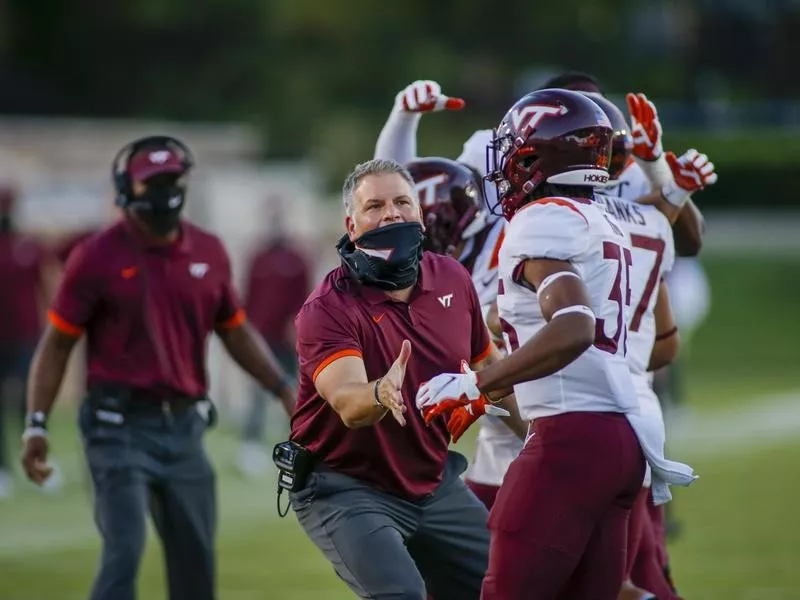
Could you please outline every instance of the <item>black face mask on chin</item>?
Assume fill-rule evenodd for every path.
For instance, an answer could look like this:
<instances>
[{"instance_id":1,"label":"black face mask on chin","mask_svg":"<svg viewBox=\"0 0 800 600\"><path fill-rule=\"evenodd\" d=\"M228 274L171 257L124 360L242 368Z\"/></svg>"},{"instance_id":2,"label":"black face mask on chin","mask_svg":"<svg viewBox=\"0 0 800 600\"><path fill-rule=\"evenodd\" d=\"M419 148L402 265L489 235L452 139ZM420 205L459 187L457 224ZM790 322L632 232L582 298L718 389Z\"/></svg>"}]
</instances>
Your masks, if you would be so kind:
<instances>
[{"instance_id":1,"label":"black face mask on chin","mask_svg":"<svg viewBox=\"0 0 800 600\"><path fill-rule=\"evenodd\" d=\"M185 188L175 185L157 186L148 188L144 194L133 199L129 206L154 234L162 236L170 233L178 228L180 220L180 215L185 203Z\"/></svg>"},{"instance_id":2,"label":"black face mask on chin","mask_svg":"<svg viewBox=\"0 0 800 600\"><path fill-rule=\"evenodd\" d=\"M337 245L342 264L352 278L365 285L373 286L385 290L397 290L411 287L418 281L419 265L423 250L422 244L424 237L422 227L418 221L392 224L369 231L352 242L346 233Z\"/></svg>"}]
</instances>

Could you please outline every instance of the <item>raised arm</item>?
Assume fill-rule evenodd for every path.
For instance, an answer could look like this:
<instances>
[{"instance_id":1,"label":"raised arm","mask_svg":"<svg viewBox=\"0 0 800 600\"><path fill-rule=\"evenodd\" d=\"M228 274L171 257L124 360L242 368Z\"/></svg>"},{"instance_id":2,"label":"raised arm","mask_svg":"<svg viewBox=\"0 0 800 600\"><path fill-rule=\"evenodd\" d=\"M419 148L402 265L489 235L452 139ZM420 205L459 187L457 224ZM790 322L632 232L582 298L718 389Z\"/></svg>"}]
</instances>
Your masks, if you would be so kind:
<instances>
[{"instance_id":1,"label":"raised arm","mask_svg":"<svg viewBox=\"0 0 800 600\"><path fill-rule=\"evenodd\" d=\"M388 119L380 133L376 145L374 158L392 159L404 165L417 157L416 133L422 113L444 110L458 110L464 106L463 100L442 95L438 82L418 80L412 83L398 93L393 107Z\"/></svg>"}]
</instances>

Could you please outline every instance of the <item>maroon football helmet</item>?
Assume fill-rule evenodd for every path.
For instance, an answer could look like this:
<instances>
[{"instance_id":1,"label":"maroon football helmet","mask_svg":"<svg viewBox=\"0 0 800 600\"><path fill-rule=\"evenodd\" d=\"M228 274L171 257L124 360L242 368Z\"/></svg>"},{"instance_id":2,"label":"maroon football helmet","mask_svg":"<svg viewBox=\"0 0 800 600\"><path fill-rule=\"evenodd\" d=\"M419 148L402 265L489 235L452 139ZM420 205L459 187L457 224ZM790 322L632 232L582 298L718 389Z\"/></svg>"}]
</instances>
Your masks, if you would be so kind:
<instances>
[{"instance_id":1,"label":"maroon football helmet","mask_svg":"<svg viewBox=\"0 0 800 600\"><path fill-rule=\"evenodd\" d=\"M633 144L629 126L622 111L612 102L600 94L592 92L582 92L593 100L604 111L610 122L613 130L611 160L608 170L610 180L615 180L625 167L632 153Z\"/></svg>"},{"instance_id":2,"label":"maroon football helmet","mask_svg":"<svg viewBox=\"0 0 800 600\"><path fill-rule=\"evenodd\" d=\"M609 119L596 103L581 93L562 89L546 89L529 93L513 105L496 128L493 141L488 150L487 164L488 178L496 183L499 202L507 219L528 202L539 187L546 183L568 186L604 186L608 181L608 169L611 151L612 128Z\"/></svg>"},{"instance_id":3,"label":"maroon football helmet","mask_svg":"<svg viewBox=\"0 0 800 600\"><path fill-rule=\"evenodd\" d=\"M411 161L406 166L415 182L415 187L423 212L423 218L426 230L426 239L425 248L438 253L451 254L458 243L475 235L486 226L486 214L482 209L483 201L483 182L479 173L466 165L449 159L438 157L425 157Z\"/></svg>"}]
</instances>

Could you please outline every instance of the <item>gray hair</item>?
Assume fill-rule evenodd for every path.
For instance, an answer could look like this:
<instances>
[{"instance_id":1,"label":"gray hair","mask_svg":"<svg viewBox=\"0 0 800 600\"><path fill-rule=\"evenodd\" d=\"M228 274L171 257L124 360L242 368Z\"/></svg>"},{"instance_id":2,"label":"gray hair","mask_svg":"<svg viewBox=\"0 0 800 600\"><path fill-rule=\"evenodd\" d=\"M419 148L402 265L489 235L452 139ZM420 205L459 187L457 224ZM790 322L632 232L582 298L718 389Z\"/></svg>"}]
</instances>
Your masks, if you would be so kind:
<instances>
[{"instance_id":1,"label":"gray hair","mask_svg":"<svg viewBox=\"0 0 800 600\"><path fill-rule=\"evenodd\" d=\"M370 175L397 174L401 175L409 184L412 190L414 199L417 200L415 189L415 183L408 170L396 161L389 159L376 158L368 161L357 164L346 178L342 190L342 197L345 211L348 216L352 215L354 206L354 195L356 190L364 178Z\"/></svg>"}]
</instances>

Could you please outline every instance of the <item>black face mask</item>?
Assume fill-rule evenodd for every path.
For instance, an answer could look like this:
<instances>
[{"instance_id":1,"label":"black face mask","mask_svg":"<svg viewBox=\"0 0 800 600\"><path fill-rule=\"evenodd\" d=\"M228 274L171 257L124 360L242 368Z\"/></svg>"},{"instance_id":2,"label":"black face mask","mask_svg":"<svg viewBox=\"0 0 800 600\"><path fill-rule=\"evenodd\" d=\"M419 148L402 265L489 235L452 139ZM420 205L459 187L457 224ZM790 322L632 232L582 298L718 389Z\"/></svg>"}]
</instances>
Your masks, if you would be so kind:
<instances>
[{"instance_id":1,"label":"black face mask","mask_svg":"<svg viewBox=\"0 0 800 600\"><path fill-rule=\"evenodd\" d=\"M133 199L129 206L155 235L166 235L178 228L181 214L185 201L185 188L175 185L155 186L148 188L145 193Z\"/></svg>"},{"instance_id":2,"label":"black face mask","mask_svg":"<svg viewBox=\"0 0 800 600\"><path fill-rule=\"evenodd\" d=\"M4 234L8 234L12 232L13 227L13 223L10 214L4 213L0 215L0 233Z\"/></svg>"},{"instance_id":3,"label":"black face mask","mask_svg":"<svg viewBox=\"0 0 800 600\"><path fill-rule=\"evenodd\" d=\"M388 225L366 232L352 243L346 234L337 245L341 260L351 277L363 284L386 290L396 290L411 287L418 280L419 264L423 250L422 244L424 237L421 225L415 221Z\"/></svg>"}]
</instances>

